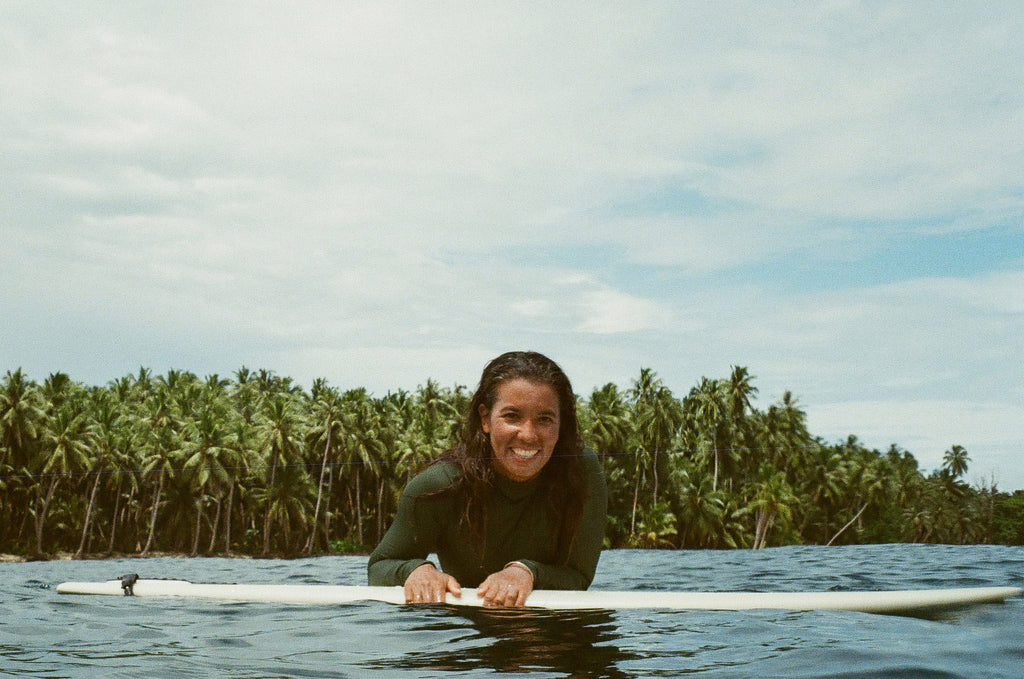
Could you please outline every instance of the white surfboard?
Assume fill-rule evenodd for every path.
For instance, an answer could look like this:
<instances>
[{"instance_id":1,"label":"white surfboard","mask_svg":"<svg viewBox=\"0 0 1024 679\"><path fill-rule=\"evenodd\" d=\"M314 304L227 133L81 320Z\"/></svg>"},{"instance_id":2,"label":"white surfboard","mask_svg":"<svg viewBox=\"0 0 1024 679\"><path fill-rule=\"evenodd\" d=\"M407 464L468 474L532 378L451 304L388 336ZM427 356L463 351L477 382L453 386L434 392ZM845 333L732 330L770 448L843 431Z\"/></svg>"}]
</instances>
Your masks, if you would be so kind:
<instances>
[{"instance_id":1,"label":"white surfboard","mask_svg":"<svg viewBox=\"0 0 1024 679\"><path fill-rule=\"evenodd\" d=\"M1023 589L1015 587L980 587L972 588L888 591L768 592L599 591L576 591L536 590L529 595L526 605L530 607L567 610L599 609L751 610L756 609L815 610L841 610L888 614L919 615L978 604L1002 602L1008 598L1021 596ZM340 604L363 601L377 601L395 604L406 604L402 587L318 585L226 584L195 584L187 581L139 579L126 586L121 579L102 582L68 582L58 585L57 592L64 594L114 595L131 594L144 597L185 597L245 602L263 602L307 605ZM462 606L482 606L483 602L472 589L465 588L461 597L447 596L446 604Z\"/></svg>"}]
</instances>

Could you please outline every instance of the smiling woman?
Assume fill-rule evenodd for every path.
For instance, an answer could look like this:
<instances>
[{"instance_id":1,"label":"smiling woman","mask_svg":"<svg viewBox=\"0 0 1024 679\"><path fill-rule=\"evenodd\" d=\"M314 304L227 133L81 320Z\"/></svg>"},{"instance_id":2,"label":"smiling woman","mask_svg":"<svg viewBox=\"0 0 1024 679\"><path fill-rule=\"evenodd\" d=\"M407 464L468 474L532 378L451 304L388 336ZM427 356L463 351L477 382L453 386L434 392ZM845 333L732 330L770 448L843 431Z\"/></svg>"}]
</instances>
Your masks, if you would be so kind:
<instances>
[{"instance_id":1,"label":"smiling woman","mask_svg":"<svg viewBox=\"0 0 1024 679\"><path fill-rule=\"evenodd\" d=\"M582 449L571 383L559 367L547 357L534 352L508 352L488 363L469 407L460 443L412 480L404 490L394 522L368 561L370 585L404 585L407 602L442 603L448 595L460 597L462 585L474 586L489 606L520 606L533 589L586 589L593 578L603 541L607 494L600 465L595 455ZM441 570L426 559L430 553L438 554Z\"/></svg>"}]
</instances>

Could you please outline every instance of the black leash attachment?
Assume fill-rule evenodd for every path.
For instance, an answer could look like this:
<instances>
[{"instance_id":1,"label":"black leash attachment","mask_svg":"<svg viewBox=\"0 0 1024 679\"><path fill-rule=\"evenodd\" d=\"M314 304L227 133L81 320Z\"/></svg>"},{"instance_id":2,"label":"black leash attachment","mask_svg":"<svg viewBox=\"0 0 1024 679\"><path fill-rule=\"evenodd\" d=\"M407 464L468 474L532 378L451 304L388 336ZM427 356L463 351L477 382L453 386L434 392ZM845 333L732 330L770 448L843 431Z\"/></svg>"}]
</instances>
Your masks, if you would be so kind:
<instances>
[{"instance_id":1,"label":"black leash attachment","mask_svg":"<svg viewBox=\"0 0 1024 679\"><path fill-rule=\"evenodd\" d=\"M120 577L121 587L125 596L134 596L134 592L133 590L134 586L139 579L139 574L127 574Z\"/></svg>"}]
</instances>

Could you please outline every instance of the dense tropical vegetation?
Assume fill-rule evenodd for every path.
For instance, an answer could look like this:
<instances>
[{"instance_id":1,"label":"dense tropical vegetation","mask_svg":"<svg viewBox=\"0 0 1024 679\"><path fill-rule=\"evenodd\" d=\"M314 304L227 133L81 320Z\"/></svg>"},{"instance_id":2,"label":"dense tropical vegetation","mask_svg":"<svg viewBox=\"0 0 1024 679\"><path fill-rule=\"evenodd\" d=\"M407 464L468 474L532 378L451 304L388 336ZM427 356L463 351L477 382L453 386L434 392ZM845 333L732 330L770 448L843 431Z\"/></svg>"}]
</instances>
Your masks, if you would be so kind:
<instances>
[{"instance_id":1,"label":"dense tropical vegetation","mask_svg":"<svg viewBox=\"0 0 1024 679\"><path fill-rule=\"evenodd\" d=\"M471 393L464 387L444 388L432 379L412 392L400 390L377 398L363 389L339 390L320 378L306 391L285 376L242 368L229 379L174 370L159 376L145 369L102 386L85 386L58 372L37 383L18 370L5 373L0 389L0 552L40 557L66 551L76 556L151 553L290 555L362 550L374 545L389 524L404 483L453 440ZM704 378L680 399L650 369L643 369L627 390L610 383L580 399L580 415L587 442L603 459L610 492L608 544L613 547L755 548L798 543L932 542L1024 544L1024 492L1004 493L991 486L971 487L964 480L970 459L964 447L952 445L939 470L923 473L912 454L894 445L884 452L866 448L854 437L830 444L808 432L805 413L790 392L763 411L752 406L757 392L747 368L736 367L723 379Z\"/></svg>"}]
</instances>

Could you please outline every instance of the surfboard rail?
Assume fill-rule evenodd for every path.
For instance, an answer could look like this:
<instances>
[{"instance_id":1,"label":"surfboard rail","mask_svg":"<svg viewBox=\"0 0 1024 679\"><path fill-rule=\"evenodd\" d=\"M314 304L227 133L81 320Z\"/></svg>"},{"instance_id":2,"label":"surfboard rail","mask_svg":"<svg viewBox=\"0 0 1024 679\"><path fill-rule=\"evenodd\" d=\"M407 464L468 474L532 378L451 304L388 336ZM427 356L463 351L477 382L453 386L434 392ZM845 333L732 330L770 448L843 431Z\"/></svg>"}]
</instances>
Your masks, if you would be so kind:
<instances>
[{"instance_id":1,"label":"surfboard rail","mask_svg":"<svg viewBox=\"0 0 1024 679\"><path fill-rule=\"evenodd\" d=\"M652 609L733 611L763 609L778 609L799 611L820 610L839 610L889 614L916 614L990 603L999 603L1022 594L1023 590L1017 587L974 587L962 588L886 591L760 592L615 591L601 590L575 591L536 590L528 596L527 607L562 610L608 609ZM399 604L406 604L402 587L353 586L349 585L206 584L177 580L139 579L132 581L128 592L122 579L100 582L66 582L57 586L57 593L64 594L104 595L121 596L128 593L143 597L182 597L244 602L259 602L304 605L324 605L371 601ZM483 606L483 601L468 587L461 597L448 596L445 604L459 606Z\"/></svg>"}]
</instances>

